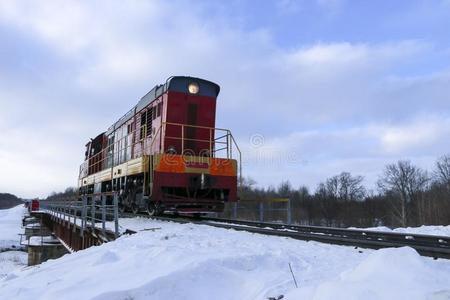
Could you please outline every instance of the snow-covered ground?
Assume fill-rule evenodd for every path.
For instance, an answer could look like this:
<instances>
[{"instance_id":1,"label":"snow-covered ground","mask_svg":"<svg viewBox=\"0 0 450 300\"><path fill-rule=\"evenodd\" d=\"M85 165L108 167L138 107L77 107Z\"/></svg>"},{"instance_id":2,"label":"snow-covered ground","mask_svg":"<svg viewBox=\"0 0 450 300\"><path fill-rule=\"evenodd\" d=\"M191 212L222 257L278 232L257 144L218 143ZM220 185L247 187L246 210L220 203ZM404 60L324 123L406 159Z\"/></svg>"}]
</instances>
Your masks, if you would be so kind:
<instances>
[{"instance_id":1,"label":"snow-covered ground","mask_svg":"<svg viewBox=\"0 0 450 300\"><path fill-rule=\"evenodd\" d=\"M450 225L445 226L439 225L441 226L424 226L416 227L398 228L392 229L384 226L367 228L361 228L351 227L348 229L366 230L373 231L396 232L400 233L423 234L427 235L450 236ZM119 232L123 233L128 229L135 231L139 231L148 227L148 218L142 217L138 217L136 218L120 218L119 225ZM114 230L114 222L106 222L106 228L112 231ZM97 223L97 225L100 229L101 223Z\"/></svg>"},{"instance_id":2,"label":"snow-covered ground","mask_svg":"<svg viewBox=\"0 0 450 300\"><path fill-rule=\"evenodd\" d=\"M22 224L22 217L26 211L22 204L13 208L9 209L0 210L0 250L6 248L10 248L13 246L19 247L20 235L18 234L23 233Z\"/></svg>"},{"instance_id":3,"label":"snow-covered ground","mask_svg":"<svg viewBox=\"0 0 450 300\"><path fill-rule=\"evenodd\" d=\"M426 226L415 227L399 228L391 229L387 227L383 226L378 227L364 228L364 230L379 231L390 232L407 233L416 234L433 235L446 236L450 236L450 225L445 226L439 225L441 226L432 226L428 225ZM362 229L360 228L355 228L351 227L351 228L356 229Z\"/></svg>"},{"instance_id":4,"label":"snow-covered ground","mask_svg":"<svg viewBox=\"0 0 450 300\"><path fill-rule=\"evenodd\" d=\"M182 224L140 218L121 220L121 228L131 228L139 230L137 234L123 236L112 242L64 256L59 259L46 262L38 266L15 270L0 281L0 299L136 299L264 299L284 295L284 299L450 299L450 260L435 260L419 256L412 248L387 249L375 251L296 240L211 227L204 225ZM298 285L296 289L288 264L291 264Z\"/></svg>"},{"instance_id":5,"label":"snow-covered ground","mask_svg":"<svg viewBox=\"0 0 450 300\"><path fill-rule=\"evenodd\" d=\"M25 267L27 263L27 253L20 251L13 251L1 252L5 249L19 248L20 237L19 234L24 232L21 227L22 217L26 210L22 205L20 205L10 209L0 210L0 280L15 270ZM1 296L0 299L4 299ZM1 289L0 294L1 295Z\"/></svg>"},{"instance_id":6,"label":"snow-covered ground","mask_svg":"<svg viewBox=\"0 0 450 300\"><path fill-rule=\"evenodd\" d=\"M23 268L27 266L27 253L26 253L22 251L7 251L5 252L0 252L0 281L1 283L1 279L6 277L11 273L18 269ZM1 288L0 290L0 295L1 293ZM1 296L0 299L2 299Z\"/></svg>"},{"instance_id":7,"label":"snow-covered ground","mask_svg":"<svg viewBox=\"0 0 450 300\"><path fill-rule=\"evenodd\" d=\"M68 255L33 267L25 267L26 253L14 251L0 253L0 299L169 299L265 299L282 295L287 299L450 299L450 260L435 260L419 256L412 248L386 249L376 251L302 241L198 225L150 220L146 218L120 219L121 230L134 229L138 234L123 236L113 242ZM21 219L25 209L17 207L9 210L0 211L0 242L9 246L18 244L18 233L22 232ZM448 226L424 226L416 229L397 229L393 231L448 235ZM288 265L291 265L298 285L297 289ZM390 230L387 228L371 228L375 230Z\"/></svg>"}]
</instances>

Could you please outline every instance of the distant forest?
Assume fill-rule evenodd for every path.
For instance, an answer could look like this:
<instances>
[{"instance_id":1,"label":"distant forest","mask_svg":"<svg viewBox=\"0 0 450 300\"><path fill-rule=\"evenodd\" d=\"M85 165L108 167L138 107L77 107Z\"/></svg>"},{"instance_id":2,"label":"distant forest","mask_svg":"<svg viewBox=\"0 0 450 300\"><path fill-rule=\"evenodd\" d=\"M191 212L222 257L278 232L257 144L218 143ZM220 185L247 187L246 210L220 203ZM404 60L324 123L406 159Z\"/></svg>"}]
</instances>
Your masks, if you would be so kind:
<instances>
[{"instance_id":1,"label":"distant forest","mask_svg":"<svg viewBox=\"0 0 450 300\"><path fill-rule=\"evenodd\" d=\"M14 195L7 193L0 193L0 209L6 209L11 208L20 204L23 204L23 201Z\"/></svg>"},{"instance_id":2,"label":"distant forest","mask_svg":"<svg viewBox=\"0 0 450 300\"><path fill-rule=\"evenodd\" d=\"M320 183L312 193L307 187L293 188L289 181L282 182L277 188L256 188L256 182L249 178L245 179L240 191L241 203L257 200L258 201L276 198L291 198L292 218L293 222L308 225L319 225L341 227L366 227L379 226L398 227L428 225L450 225L450 155L445 155L436 160L434 170L425 170L415 165L411 161L401 160L396 163L386 165L379 176L376 192L369 192L363 183L364 177L344 172L329 178ZM270 219L275 220L280 217L266 216ZM251 220L251 212L246 212ZM240 218L246 218L240 213ZM273 214L279 216L278 212Z\"/></svg>"}]
</instances>

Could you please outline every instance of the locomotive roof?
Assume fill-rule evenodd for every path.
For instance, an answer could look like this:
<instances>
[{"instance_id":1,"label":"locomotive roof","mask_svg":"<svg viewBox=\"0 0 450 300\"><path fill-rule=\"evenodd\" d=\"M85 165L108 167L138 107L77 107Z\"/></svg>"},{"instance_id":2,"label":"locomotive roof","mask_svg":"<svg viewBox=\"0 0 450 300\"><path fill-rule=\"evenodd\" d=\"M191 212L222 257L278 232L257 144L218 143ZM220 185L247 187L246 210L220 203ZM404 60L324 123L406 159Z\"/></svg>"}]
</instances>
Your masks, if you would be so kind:
<instances>
[{"instance_id":1,"label":"locomotive roof","mask_svg":"<svg viewBox=\"0 0 450 300\"><path fill-rule=\"evenodd\" d=\"M199 91L198 95L205 96L213 97L217 97L220 91L220 86L213 82L199 78L186 76L173 76L168 78L164 84L157 85L145 95L141 98L137 105L135 106L110 127L106 133L107 136L116 130L119 127L131 119L134 115L167 91L188 92L188 85L193 82L196 82L199 86Z\"/></svg>"}]
</instances>

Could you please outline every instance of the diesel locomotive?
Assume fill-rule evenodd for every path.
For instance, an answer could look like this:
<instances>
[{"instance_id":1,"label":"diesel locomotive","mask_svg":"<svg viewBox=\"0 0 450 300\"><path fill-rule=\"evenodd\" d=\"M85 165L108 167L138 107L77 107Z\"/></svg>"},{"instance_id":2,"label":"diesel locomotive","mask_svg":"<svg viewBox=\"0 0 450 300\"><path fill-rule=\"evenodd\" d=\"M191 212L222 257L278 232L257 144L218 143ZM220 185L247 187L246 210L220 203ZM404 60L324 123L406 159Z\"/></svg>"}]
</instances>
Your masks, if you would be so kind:
<instances>
[{"instance_id":1,"label":"diesel locomotive","mask_svg":"<svg viewBox=\"0 0 450 300\"><path fill-rule=\"evenodd\" d=\"M230 131L215 127L216 101L221 87L215 83L199 78L180 76L174 76L167 79L165 83L156 86L144 96L140 100L135 106L104 132L91 139L86 145L85 158L79 170L79 195L88 197L105 196L110 201L114 195L118 198L119 210L134 212L147 211L151 216L170 211L178 213L203 213L223 211L225 202L237 201L237 192L238 178L241 172L240 151Z\"/></svg>"}]
</instances>

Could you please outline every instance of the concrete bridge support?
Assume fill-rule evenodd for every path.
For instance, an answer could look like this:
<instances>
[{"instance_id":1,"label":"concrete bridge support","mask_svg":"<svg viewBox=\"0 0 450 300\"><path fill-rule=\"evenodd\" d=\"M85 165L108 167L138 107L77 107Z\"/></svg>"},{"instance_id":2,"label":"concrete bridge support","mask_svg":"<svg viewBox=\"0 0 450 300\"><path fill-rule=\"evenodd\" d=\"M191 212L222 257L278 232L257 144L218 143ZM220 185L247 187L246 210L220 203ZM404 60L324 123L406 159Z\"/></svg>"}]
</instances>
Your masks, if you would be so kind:
<instances>
[{"instance_id":1,"label":"concrete bridge support","mask_svg":"<svg viewBox=\"0 0 450 300\"><path fill-rule=\"evenodd\" d=\"M32 236L29 243L28 248L28 265L30 266L39 264L46 261L50 259L56 259L70 252L58 240L52 236Z\"/></svg>"}]
</instances>

